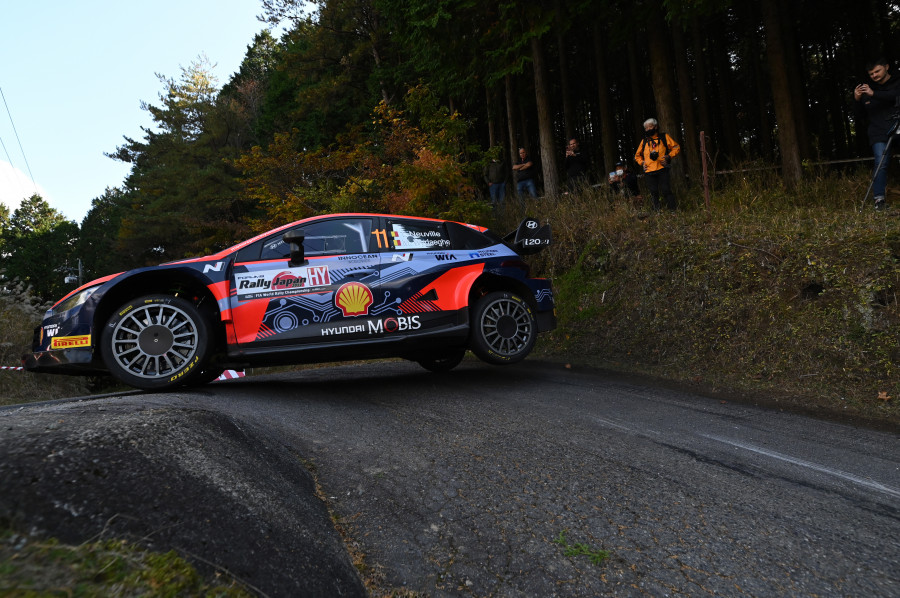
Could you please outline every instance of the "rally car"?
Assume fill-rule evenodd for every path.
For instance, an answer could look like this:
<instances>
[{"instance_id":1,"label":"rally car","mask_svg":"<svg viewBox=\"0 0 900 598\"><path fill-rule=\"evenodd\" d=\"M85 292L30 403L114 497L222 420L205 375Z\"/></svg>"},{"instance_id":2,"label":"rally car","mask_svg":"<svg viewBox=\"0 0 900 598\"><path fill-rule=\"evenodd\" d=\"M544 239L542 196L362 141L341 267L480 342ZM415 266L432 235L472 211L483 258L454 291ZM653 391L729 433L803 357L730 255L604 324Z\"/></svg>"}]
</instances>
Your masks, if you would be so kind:
<instances>
[{"instance_id":1,"label":"rally car","mask_svg":"<svg viewBox=\"0 0 900 598\"><path fill-rule=\"evenodd\" d=\"M94 280L63 297L45 315L34 335L32 353L22 357L27 371L92 375L109 373L128 385L143 389L161 389L206 383L218 377L224 369L392 357L412 359L431 371L448 371L460 363L467 349L489 364L507 364L521 361L532 350L538 333L556 327L553 291L548 279L529 277L529 267L521 258L551 244L550 227L526 218L515 231L502 238L483 227L436 219L374 214L334 214L296 221L209 256L140 268Z\"/></svg>"}]
</instances>

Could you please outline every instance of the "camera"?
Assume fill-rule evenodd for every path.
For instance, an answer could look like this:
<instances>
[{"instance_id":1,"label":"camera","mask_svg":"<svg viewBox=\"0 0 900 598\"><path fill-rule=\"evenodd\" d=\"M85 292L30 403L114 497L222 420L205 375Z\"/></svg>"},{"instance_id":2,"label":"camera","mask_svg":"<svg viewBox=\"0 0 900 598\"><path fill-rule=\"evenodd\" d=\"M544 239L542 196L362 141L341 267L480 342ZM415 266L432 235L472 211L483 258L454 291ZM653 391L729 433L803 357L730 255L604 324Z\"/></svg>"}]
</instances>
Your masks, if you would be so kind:
<instances>
[{"instance_id":1,"label":"camera","mask_svg":"<svg viewBox=\"0 0 900 598\"><path fill-rule=\"evenodd\" d=\"M653 161L657 160L659 156L659 152L654 150L649 153L649 159Z\"/></svg>"}]
</instances>

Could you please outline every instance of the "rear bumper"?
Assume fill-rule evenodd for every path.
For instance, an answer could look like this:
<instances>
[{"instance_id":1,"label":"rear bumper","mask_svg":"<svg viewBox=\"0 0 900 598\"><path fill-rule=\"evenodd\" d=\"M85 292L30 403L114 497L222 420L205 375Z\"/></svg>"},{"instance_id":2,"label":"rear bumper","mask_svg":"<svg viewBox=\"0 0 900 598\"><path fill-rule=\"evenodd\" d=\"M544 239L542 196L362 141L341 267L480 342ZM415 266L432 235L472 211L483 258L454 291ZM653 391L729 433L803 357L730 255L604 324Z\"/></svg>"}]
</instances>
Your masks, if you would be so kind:
<instances>
[{"instance_id":1,"label":"rear bumper","mask_svg":"<svg viewBox=\"0 0 900 598\"><path fill-rule=\"evenodd\" d=\"M554 330L557 326L557 322L555 310L550 310L552 311L537 312L536 317L537 328L539 333Z\"/></svg>"}]
</instances>

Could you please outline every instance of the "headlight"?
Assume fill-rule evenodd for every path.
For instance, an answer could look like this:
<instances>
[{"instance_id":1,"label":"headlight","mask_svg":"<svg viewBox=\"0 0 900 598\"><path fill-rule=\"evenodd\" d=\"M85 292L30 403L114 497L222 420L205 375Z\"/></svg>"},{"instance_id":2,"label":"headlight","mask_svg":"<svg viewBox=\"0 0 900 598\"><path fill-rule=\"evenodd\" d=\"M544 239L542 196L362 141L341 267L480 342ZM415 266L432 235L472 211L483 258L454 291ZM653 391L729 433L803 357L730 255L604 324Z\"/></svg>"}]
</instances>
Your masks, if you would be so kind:
<instances>
[{"instance_id":1,"label":"headlight","mask_svg":"<svg viewBox=\"0 0 900 598\"><path fill-rule=\"evenodd\" d=\"M82 304L98 289L100 285L95 286L84 289L68 297L52 308L49 313L56 314L70 310Z\"/></svg>"}]
</instances>

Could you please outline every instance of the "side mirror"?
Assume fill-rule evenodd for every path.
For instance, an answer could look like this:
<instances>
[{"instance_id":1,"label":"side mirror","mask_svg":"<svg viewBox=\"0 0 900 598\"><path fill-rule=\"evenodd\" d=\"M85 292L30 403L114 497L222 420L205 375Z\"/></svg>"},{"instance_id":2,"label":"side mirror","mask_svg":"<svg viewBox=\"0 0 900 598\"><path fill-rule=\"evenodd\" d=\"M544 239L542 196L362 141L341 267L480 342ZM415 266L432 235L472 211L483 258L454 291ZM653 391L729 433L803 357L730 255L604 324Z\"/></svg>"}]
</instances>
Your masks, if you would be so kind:
<instances>
[{"instance_id":1,"label":"side mirror","mask_svg":"<svg viewBox=\"0 0 900 598\"><path fill-rule=\"evenodd\" d=\"M304 252L303 243L305 239L305 233L301 230L296 229L286 232L281 239L290 246L290 257L289 266L299 266L306 263Z\"/></svg>"}]
</instances>

